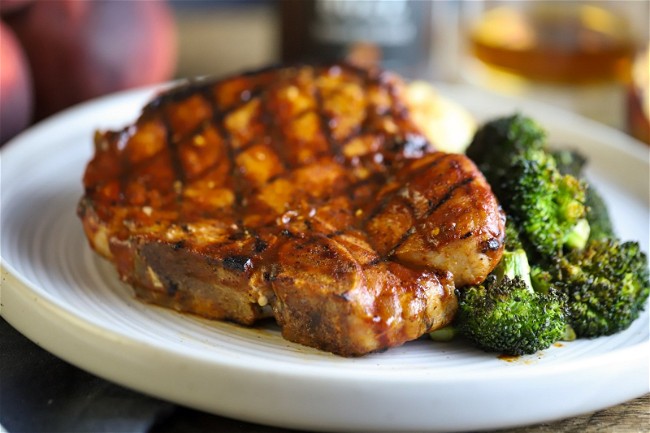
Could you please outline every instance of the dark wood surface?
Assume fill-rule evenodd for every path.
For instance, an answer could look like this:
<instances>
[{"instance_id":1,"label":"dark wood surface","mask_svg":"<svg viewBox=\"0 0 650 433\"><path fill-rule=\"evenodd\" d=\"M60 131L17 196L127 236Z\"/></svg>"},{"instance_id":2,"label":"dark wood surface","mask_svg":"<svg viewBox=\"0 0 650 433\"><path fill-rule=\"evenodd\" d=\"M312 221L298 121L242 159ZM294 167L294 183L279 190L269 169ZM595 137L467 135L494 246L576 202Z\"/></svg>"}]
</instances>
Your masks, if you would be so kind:
<instances>
[{"instance_id":1,"label":"dark wood surface","mask_svg":"<svg viewBox=\"0 0 650 433\"><path fill-rule=\"evenodd\" d=\"M633 433L650 432L650 393L642 397L611 408L556 422L505 430L499 430L504 433L551 433L566 432L601 433L605 432L620 433Z\"/></svg>"}]
</instances>

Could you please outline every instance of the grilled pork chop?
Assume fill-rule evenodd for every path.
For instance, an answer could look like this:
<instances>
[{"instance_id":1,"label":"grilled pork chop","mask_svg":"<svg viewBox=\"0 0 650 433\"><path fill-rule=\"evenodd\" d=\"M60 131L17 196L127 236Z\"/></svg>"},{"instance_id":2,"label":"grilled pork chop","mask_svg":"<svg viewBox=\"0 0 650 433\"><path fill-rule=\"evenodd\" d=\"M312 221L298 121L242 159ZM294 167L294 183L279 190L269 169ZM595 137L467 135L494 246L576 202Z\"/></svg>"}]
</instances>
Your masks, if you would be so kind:
<instances>
[{"instance_id":1,"label":"grilled pork chop","mask_svg":"<svg viewBox=\"0 0 650 433\"><path fill-rule=\"evenodd\" d=\"M263 318L274 317L286 339L345 356L356 356L402 344L450 322L457 308L455 287L482 281L501 258L505 219L486 181L471 161L462 155L439 153L413 122L405 105L402 80L388 72L360 70L344 64L326 67L302 66L268 69L219 81L196 81L165 92L148 104L135 124L120 131L97 132L95 139L95 155L88 165L83 179L85 191L77 210L92 248L114 263L122 280L132 285L140 300L214 319L222 319L250 325Z\"/></svg>"}]
</instances>

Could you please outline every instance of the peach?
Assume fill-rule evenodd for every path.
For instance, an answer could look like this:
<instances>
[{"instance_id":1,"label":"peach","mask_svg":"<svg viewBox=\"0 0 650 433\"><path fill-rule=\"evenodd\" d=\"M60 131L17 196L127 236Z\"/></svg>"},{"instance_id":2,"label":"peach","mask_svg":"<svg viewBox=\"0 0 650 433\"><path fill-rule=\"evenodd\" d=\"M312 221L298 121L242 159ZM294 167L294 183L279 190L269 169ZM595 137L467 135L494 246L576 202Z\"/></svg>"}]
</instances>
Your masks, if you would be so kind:
<instances>
[{"instance_id":1,"label":"peach","mask_svg":"<svg viewBox=\"0 0 650 433\"><path fill-rule=\"evenodd\" d=\"M97 1L50 0L38 1L19 13L9 14L6 18L23 44L32 68L36 101L36 117L40 119L76 103L115 91L166 81L172 77L176 62L176 29L170 6L165 1Z\"/></svg>"},{"instance_id":2,"label":"peach","mask_svg":"<svg viewBox=\"0 0 650 433\"><path fill-rule=\"evenodd\" d=\"M33 109L31 78L26 58L20 45L13 32L4 23L0 22L0 62L1 66L0 71L0 143L3 143L25 128L30 122Z\"/></svg>"}]
</instances>

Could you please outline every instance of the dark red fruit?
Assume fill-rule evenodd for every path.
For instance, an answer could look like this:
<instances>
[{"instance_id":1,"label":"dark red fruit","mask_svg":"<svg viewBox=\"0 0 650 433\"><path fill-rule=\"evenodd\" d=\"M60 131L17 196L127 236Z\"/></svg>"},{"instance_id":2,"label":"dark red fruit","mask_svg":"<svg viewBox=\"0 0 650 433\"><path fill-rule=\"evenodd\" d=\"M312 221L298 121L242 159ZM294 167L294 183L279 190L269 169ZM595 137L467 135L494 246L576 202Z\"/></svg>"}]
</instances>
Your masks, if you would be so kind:
<instances>
[{"instance_id":1,"label":"dark red fruit","mask_svg":"<svg viewBox=\"0 0 650 433\"><path fill-rule=\"evenodd\" d=\"M6 17L25 49L32 69L36 100L36 118L42 118L76 103L115 91L169 80L172 76L176 60L176 36L175 25L169 4L162 1L99 1L49 0L34 3L27 8Z\"/></svg>"},{"instance_id":2,"label":"dark red fruit","mask_svg":"<svg viewBox=\"0 0 650 433\"><path fill-rule=\"evenodd\" d=\"M33 108L31 79L26 58L17 39L11 30L4 23L0 22L0 69L0 143L3 143L25 128L30 122Z\"/></svg>"}]
</instances>

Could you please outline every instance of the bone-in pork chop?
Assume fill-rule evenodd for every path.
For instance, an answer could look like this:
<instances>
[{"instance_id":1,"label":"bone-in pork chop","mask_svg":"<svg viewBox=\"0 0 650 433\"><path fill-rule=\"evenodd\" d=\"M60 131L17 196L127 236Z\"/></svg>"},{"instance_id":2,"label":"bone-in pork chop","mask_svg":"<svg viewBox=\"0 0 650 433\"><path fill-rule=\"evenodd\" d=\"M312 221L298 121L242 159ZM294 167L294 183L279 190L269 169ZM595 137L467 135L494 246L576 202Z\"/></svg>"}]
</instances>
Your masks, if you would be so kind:
<instances>
[{"instance_id":1,"label":"bone-in pork chop","mask_svg":"<svg viewBox=\"0 0 650 433\"><path fill-rule=\"evenodd\" d=\"M231 320L248 326L265 317L274 317L288 340L346 356L356 356L402 344L451 322L457 307L455 287L482 281L500 259L503 247L504 215L483 176L465 155L439 153L414 123L405 104L403 81L389 73L336 65L274 68L217 81L195 81L164 92L146 106L135 124L120 131L97 132L95 139L95 154L84 174L85 193L77 209L92 248L114 263L122 280L132 285L141 300L213 319Z\"/></svg>"}]
</instances>

